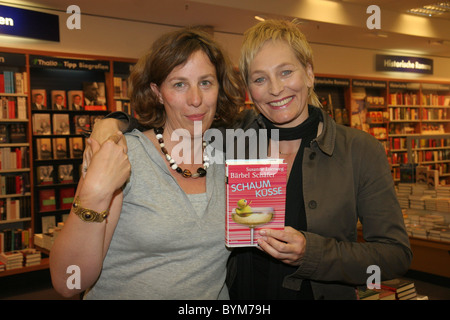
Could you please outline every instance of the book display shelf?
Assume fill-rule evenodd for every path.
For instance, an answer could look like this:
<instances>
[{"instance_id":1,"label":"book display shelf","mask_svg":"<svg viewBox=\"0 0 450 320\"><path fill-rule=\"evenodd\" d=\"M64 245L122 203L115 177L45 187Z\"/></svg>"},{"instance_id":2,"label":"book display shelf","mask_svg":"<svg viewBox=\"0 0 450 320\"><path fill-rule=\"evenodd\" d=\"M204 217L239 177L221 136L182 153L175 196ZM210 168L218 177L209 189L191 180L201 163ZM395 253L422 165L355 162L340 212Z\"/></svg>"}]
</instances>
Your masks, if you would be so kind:
<instances>
[{"instance_id":1,"label":"book display shelf","mask_svg":"<svg viewBox=\"0 0 450 320\"><path fill-rule=\"evenodd\" d=\"M110 112L116 110L118 100L126 100L126 81L121 81L121 92L117 96L114 79L120 78L125 80L135 60L127 59L45 52L13 50L6 48L0 48L0 233L0 277L25 272L48 268L48 254L58 229L64 221L70 210L77 184L80 177L83 151L86 144L85 137L98 120ZM32 256L34 263L25 261ZM23 260L16 253L22 251ZM117 110L127 111L132 109L126 110L122 107ZM38 249L38 254L32 250Z\"/></svg>"},{"instance_id":2,"label":"book display shelf","mask_svg":"<svg viewBox=\"0 0 450 320\"><path fill-rule=\"evenodd\" d=\"M351 102L350 108L351 118L351 127L353 127L368 132L380 141L387 151L389 149L388 138L388 130L389 118L387 110L386 96L387 92L387 82L380 80L356 79L352 79Z\"/></svg>"},{"instance_id":3,"label":"book display shelf","mask_svg":"<svg viewBox=\"0 0 450 320\"><path fill-rule=\"evenodd\" d=\"M448 253L450 248L450 194L449 190L450 176L450 83L426 83L419 81L401 81L378 78L374 79L354 77L342 78L329 75L317 75L315 87L321 101L338 123L340 122L335 116L336 100L344 105L341 114L347 112L350 120L348 125L367 132L376 137L385 148L397 188L399 200L402 206L414 256L411 269L445 277L450 277L448 266L450 262ZM418 182L421 187L416 187L416 178L420 169L426 180Z\"/></svg>"},{"instance_id":4,"label":"book display shelf","mask_svg":"<svg viewBox=\"0 0 450 320\"><path fill-rule=\"evenodd\" d=\"M450 160L450 148L448 144L450 129L450 84L436 83L390 82L389 87L388 103L390 118L389 137L394 179L400 181L400 164L413 163L419 165L424 165L439 172L439 178L445 183L449 183L450 171L448 164ZM408 158L407 145L406 147L408 137L415 137L412 147L414 159ZM433 135L433 138L420 138L426 135Z\"/></svg>"},{"instance_id":5,"label":"book display shelf","mask_svg":"<svg viewBox=\"0 0 450 320\"><path fill-rule=\"evenodd\" d=\"M350 125L348 107L350 103L350 97L349 93L350 83L350 79L331 76L315 76L315 91L322 105L327 112L337 123L345 125Z\"/></svg>"},{"instance_id":6,"label":"book display shelf","mask_svg":"<svg viewBox=\"0 0 450 320\"><path fill-rule=\"evenodd\" d=\"M10 248L21 248L29 247L32 242L32 198L30 186L30 175L31 169L29 123L29 115L27 106L29 88L26 55L6 52L0 52L0 246Z\"/></svg>"},{"instance_id":7,"label":"book display shelf","mask_svg":"<svg viewBox=\"0 0 450 320\"><path fill-rule=\"evenodd\" d=\"M112 85L114 94L115 110L125 112L131 115L134 114L130 104L130 100L128 96L128 77L135 63L131 62L115 61L113 63L114 72L113 83Z\"/></svg>"},{"instance_id":8,"label":"book display shelf","mask_svg":"<svg viewBox=\"0 0 450 320\"><path fill-rule=\"evenodd\" d=\"M410 163L422 166L426 166L431 170L438 170L440 183L450 184L450 148L449 144L450 132L450 83L397 80L354 77L343 78L331 75L316 75L315 88L320 100L330 115L339 123L353 127L368 132L380 141L384 146L392 168L393 178L396 183L400 182L401 166ZM408 157L407 142L408 136L416 139L413 143L413 158ZM421 138L425 135L433 135L433 139Z\"/></svg>"}]
</instances>

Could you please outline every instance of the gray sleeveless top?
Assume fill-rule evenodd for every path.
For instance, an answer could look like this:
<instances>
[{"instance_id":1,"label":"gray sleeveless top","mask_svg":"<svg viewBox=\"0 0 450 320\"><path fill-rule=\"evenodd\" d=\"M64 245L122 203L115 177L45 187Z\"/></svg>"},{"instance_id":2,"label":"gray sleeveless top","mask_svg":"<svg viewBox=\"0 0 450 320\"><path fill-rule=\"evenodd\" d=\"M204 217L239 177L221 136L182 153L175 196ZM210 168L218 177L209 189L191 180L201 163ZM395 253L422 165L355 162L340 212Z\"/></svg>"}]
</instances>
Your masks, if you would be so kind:
<instances>
[{"instance_id":1,"label":"gray sleeveless top","mask_svg":"<svg viewBox=\"0 0 450 320\"><path fill-rule=\"evenodd\" d=\"M159 152L148 138L139 131L135 130L126 136L131 167L131 177L124 190L123 208L98 280L84 297L88 299L228 299L228 292L224 283L226 275L226 263L229 253L224 244L225 200L224 166L220 164L210 164L206 178L206 193L198 195L187 195L179 186L171 174Z\"/></svg>"}]
</instances>

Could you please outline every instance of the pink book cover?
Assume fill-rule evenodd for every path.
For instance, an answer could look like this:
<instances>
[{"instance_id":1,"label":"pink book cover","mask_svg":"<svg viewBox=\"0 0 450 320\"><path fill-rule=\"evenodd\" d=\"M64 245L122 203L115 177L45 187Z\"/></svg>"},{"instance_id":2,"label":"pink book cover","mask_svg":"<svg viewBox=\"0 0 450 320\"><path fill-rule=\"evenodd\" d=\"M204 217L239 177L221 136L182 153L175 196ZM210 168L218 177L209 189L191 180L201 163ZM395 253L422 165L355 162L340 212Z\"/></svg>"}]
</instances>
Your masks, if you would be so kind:
<instances>
[{"instance_id":1,"label":"pink book cover","mask_svg":"<svg viewBox=\"0 0 450 320\"><path fill-rule=\"evenodd\" d=\"M262 160L226 160L226 199L227 205L225 235L225 243L227 247L240 247L257 246L257 239L260 237L259 230L268 228L273 229L283 230L285 223L285 205L286 199L287 165L280 159L266 159Z\"/></svg>"}]
</instances>

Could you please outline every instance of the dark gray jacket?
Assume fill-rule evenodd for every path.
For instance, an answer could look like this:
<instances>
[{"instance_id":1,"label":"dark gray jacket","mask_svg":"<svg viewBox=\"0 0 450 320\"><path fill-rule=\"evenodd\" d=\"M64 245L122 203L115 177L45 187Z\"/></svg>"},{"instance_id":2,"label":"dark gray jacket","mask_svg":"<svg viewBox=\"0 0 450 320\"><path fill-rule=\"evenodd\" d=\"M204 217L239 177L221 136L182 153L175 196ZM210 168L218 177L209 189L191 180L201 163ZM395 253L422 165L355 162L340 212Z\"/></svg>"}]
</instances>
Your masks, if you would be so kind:
<instances>
[{"instance_id":1,"label":"dark gray jacket","mask_svg":"<svg viewBox=\"0 0 450 320\"><path fill-rule=\"evenodd\" d=\"M399 277L407 271L413 258L401 211L396 195L390 169L384 148L374 137L360 130L339 125L321 109L323 121L317 137L311 143L310 148L305 148L303 160L303 189L308 230L304 233L306 240L305 254L297 271L284 279L283 287L299 290L303 279L310 279L315 299L356 299L355 286L365 285L374 271L366 269L372 265L378 266L381 272L381 280ZM240 126L245 130L251 128L257 129L265 127L260 115L248 114ZM357 242L357 224L358 218L363 226L363 234L365 242ZM236 268L236 263L230 262L230 272ZM234 276L230 273L231 282Z\"/></svg>"}]
</instances>

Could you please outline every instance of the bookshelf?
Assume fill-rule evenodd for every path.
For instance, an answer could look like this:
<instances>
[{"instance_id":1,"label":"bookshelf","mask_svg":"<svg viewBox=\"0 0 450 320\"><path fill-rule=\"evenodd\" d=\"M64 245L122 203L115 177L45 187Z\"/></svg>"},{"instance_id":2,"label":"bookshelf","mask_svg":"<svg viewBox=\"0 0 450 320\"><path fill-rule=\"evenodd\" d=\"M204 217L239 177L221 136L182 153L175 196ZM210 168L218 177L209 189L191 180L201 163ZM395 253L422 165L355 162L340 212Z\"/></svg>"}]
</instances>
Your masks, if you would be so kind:
<instances>
[{"instance_id":1,"label":"bookshelf","mask_svg":"<svg viewBox=\"0 0 450 320\"><path fill-rule=\"evenodd\" d=\"M369 133L379 140L381 144L383 144L386 150L388 149L388 128L389 120L386 97L387 89L387 81L371 79L352 79L351 92L351 127L365 131Z\"/></svg>"},{"instance_id":2,"label":"bookshelf","mask_svg":"<svg viewBox=\"0 0 450 320\"><path fill-rule=\"evenodd\" d=\"M128 95L128 77L130 73L136 62L117 61L113 61L113 82L112 86L113 90L113 97L116 111L123 111L129 114L134 114Z\"/></svg>"},{"instance_id":3,"label":"bookshelf","mask_svg":"<svg viewBox=\"0 0 450 320\"><path fill-rule=\"evenodd\" d=\"M12 248L30 246L32 242L32 215L31 211L32 195L30 191L30 174L31 170L28 101L29 77L25 54L6 52L0 52L0 243L3 247Z\"/></svg>"},{"instance_id":4,"label":"bookshelf","mask_svg":"<svg viewBox=\"0 0 450 320\"><path fill-rule=\"evenodd\" d=\"M388 95L389 103L389 123L390 121L389 134L390 152L393 170L393 179L398 182L400 179L400 165L408 163L417 163L429 165L439 170L441 179L448 178L449 172L447 166L448 158L447 154L448 150L446 145L442 145L441 139L445 140L450 133L450 84L440 83L402 82L389 82L389 91ZM416 140L416 146L423 149L416 149L413 154L407 152L407 141L408 137L414 137ZM432 139L428 141L419 138L424 135L434 135L436 140ZM414 155L414 159L410 158Z\"/></svg>"},{"instance_id":5,"label":"bookshelf","mask_svg":"<svg viewBox=\"0 0 450 320\"><path fill-rule=\"evenodd\" d=\"M34 243L34 235L49 231L52 226L62 222L69 212L81 170L82 156L85 145L85 130L91 129L96 120L116 109L116 100L127 101L126 95L114 96L114 76L126 80L130 70L136 61L132 59L5 48L0 48L0 123L0 182L8 180L8 193L0 193L0 204L4 204L4 208L0 207L0 251L19 250L26 247L39 249L43 255L39 264L0 272L0 277L48 268L48 258L49 250L43 249ZM8 245L5 250L4 242L5 234L16 239L26 239L26 243L14 246ZM86 99L89 95L89 89L98 91L97 102L92 106L88 106ZM6 71L8 83L6 91L4 76ZM84 106L78 107L79 98L79 94ZM62 103L62 108L55 105L58 100Z\"/></svg>"},{"instance_id":6,"label":"bookshelf","mask_svg":"<svg viewBox=\"0 0 450 320\"><path fill-rule=\"evenodd\" d=\"M82 155L85 145L85 135L92 128L96 121L108 113L108 85L110 73L110 61L99 59L91 59L76 57L57 57L50 55L30 55L30 78L33 155L33 168L35 173L33 179L33 192L35 196L34 207L34 233L49 233L59 222L63 222L70 210L76 188L81 172ZM42 96L42 103L39 108L35 105L38 93Z\"/></svg>"},{"instance_id":7,"label":"bookshelf","mask_svg":"<svg viewBox=\"0 0 450 320\"><path fill-rule=\"evenodd\" d=\"M317 93L319 100L327 112L337 123L349 126L350 125L349 108L349 104L350 98L349 93L350 83L350 79L341 77L323 75L315 76L315 92Z\"/></svg>"},{"instance_id":8,"label":"bookshelf","mask_svg":"<svg viewBox=\"0 0 450 320\"><path fill-rule=\"evenodd\" d=\"M405 80L357 77L348 77L317 74L315 84L315 90L328 113L339 123L365 131L377 138L384 147L391 166L393 178L396 183L400 182L400 167L405 164L411 163L412 159L408 155L406 143L409 136L438 135L440 139L445 139L450 133L450 83L438 82L425 82L418 80ZM447 146L440 146L438 141L432 146L427 146L428 150L415 150L416 159L431 156L433 162L427 164L439 170L441 180L450 183L450 171L448 167L449 159L447 155ZM337 114L346 114L350 117L348 123L336 118L336 106L340 109Z\"/></svg>"}]
</instances>

